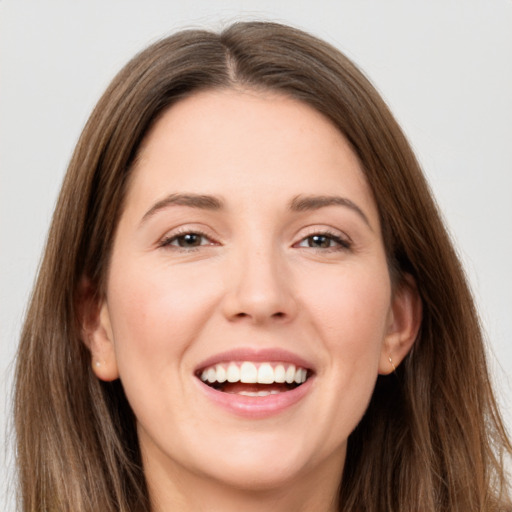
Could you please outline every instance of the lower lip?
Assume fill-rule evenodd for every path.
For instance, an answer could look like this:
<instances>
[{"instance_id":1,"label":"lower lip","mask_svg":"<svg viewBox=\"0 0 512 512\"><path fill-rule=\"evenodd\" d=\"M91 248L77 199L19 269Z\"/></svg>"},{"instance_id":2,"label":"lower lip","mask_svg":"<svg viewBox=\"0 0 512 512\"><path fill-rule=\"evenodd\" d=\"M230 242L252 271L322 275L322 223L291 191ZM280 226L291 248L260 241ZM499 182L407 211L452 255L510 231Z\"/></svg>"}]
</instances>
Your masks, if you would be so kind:
<instances>
[{"instance_id":1,"label":"lower lip","mask_svg":"<svg viewBox=\"0 0 512 512\"><path fill-rule=\"evenodd\" d=\"M297 387L292 390L265 396L258 396L254 397L219 391L205 384L198 379L196 379L201 391L205 394L208 399L232 413L239 416L252 419L257 419L269 417L277 415L291 407L300 401L310 391L314 377L310 377L306 382Z\"/></svg>"}]
</instances>

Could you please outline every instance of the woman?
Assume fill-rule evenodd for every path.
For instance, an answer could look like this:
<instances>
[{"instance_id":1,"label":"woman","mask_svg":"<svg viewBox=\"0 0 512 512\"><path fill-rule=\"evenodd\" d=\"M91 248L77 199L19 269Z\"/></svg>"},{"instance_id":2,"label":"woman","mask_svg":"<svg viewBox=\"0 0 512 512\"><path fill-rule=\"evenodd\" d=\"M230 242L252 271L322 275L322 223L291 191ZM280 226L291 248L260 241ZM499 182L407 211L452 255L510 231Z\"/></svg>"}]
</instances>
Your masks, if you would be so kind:
<instances>
[{"instance_id":1,"label":"woman","mask_svg":"<svg viewBox=\"0 0 512 512\"><path fill-rule=\"evenodd\" d=\"M511 450L490 386L479 324L464 275L412 151L381 98L354 65L332 47L300 31L270 23L239 23L218 34L189 30L162 40L135 57L114 80L95 109L79 141L64 182L21 341L17 370L16 411L19 472L23 510L154 511L176 510L429 511L511 510L503 459Z\"/></svg>"}]
</instances>

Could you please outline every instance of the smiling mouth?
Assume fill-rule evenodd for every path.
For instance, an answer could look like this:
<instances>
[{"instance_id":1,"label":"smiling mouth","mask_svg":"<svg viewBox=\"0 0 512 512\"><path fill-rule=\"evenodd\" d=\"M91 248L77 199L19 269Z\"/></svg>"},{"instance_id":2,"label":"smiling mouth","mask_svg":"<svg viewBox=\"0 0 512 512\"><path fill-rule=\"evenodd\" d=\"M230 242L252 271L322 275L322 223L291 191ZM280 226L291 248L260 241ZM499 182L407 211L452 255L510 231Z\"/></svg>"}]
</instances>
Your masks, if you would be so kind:
<instances>
[{"instance_id":1,"label":"smiling mouth","mask_svg":"<svg viewBox=\"0 0 512 512\"><path fill-rule=\"evenodd\" d=\"M216 390L226 393L257 397L273 395L290 391L302 385L311 375L311 371L306 368L287 363L264 362L260 363L245 361L243 362L227 362L208 366L197 372L197 376L203 383Z\"/></svg>"}]
</instances>

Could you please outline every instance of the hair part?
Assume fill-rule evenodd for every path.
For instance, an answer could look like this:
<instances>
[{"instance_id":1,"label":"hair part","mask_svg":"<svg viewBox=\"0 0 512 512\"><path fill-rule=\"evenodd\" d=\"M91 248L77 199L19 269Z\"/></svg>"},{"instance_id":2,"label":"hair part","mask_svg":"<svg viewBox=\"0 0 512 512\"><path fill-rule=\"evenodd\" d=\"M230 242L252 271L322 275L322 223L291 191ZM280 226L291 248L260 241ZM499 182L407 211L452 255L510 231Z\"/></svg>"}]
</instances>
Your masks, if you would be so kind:
<instances>
[{"instance_id":1,"label":"hair part","mask_svg":"<svg viewBox=\"0 0 512 512\"><path fill-rule=\"evenodd\" d=\"M79 304L98 301L104 292L110 255L133 165L145 136L163 112L182 99L200 91L223 88L241 88L277 92L306 103L330 119L349 142L361 162L378 207L391 274L398 285L406 274L414 278L423 302L423 321L417 341L403 363L392 376L380 377L365 416L350 437L340 493L340 511L425 511L512 510L502 458L512 450L497 408L489 380L480 326L466 279L421 170L399 126L372 85L356 67L334 47L298 30L275 23L236 23L219 34L203 31L184 31L157 42L131 60L114 79L88 120L71 160L54 215L43 260L22 333L16 373L15 420L21 503L24 511L54 510L79 512L92 510L130 512L151 510L137 439L135 419L119 381L108 383L98 381L91 369L90 353L83 340Z\"/></svg>"}]
</instances>

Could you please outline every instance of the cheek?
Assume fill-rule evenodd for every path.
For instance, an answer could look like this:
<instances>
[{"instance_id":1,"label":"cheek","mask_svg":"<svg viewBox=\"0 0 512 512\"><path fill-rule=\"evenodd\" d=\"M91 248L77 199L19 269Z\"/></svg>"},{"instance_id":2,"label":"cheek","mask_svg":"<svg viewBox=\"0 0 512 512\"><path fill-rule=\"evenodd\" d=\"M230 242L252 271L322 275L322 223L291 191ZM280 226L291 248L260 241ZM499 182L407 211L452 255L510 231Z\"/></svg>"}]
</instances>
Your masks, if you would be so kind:
<instances>
[{"instance_id":1,"label":"cheek","mask_svg":"<svg viewBox=\"0 0 512 512\"><path fill-rule=\"evenodd\" d=\"M391 286L386 266L381 269L382 265L360 267L355 265L328 276L321 280L316 275L316 280L307 286L310 291L308 301L315 317L321 320L321 324L326 331L335 336L345 334L339 341L344 342L367 339L371 341L375 336L381 341L385 332L389 317L391 305Z\"/></svg>"},{"instance_id":2,"label":"cheek","mask_svg":"<svg viewBox=\"0 0 512 512\"><path fill-rule=\"evenodd\" d=\"M324 345L333 365L343 367L343 374L376 372L382 344L387 331L391 304L391 286L386 266L378 265L361 267L355 266L345 269L323 280L316 279L316 286L309 282L308 309L312 312L311 316L317 330L322 333Z\"/></svg>"},{"instance_id":3,"label":"cheek","mask_svg":"<svg viewBox=\"0 0 512 512\"><path fill-rule=\"evenodd\" d=\"M309 312L307 329L319 339L316 348L320 360L324 361L315 384L318 390L317 416L324 419L321 429L321 437L324 441L320 457L343 446L365 413L376 383L382 344L387 331L391 301L391 288L386 265L380 263L373 265L350 265L336 273L328 268L328 275L316 274L313 278L309 272L302 281L305 286L302 290L303 308Z\"/></svg>"},{"instance_id":4,"label":"cheek","mask_svg":"<svg viewBox=\"0 0 512 512\"><path fill-rule=\"evenodd\" d=\"M115 267L110 277L108 303L114 341L116 360L121 381L127 397L140 425L169 425L168 410L182 399L191 368L184 364L187 352L194 344L200 330L208 320L215 300L215 285L206 281L199 272L179 272L167 266L126 264ZM202 286L192 285L198 278Z\"/></svg>"},{"instance_id":5,"label":"cheek","mask_svg":"<svg viewBox=\"0 0 512 512\"><path fill-rule=\"evenodd\" d=\"M117 360L121 376L137 372L141 373L145 370L155 377L160 369L176 366L180 355L192 342L205 319L210 315L216 292L216 284L201 279L201 275L191 272L178 272L164 265L135 265L116 268L110 277L109 284L109 306ZM128 280L125 276L131 276Z\"/></svg>"}]
</instances>

